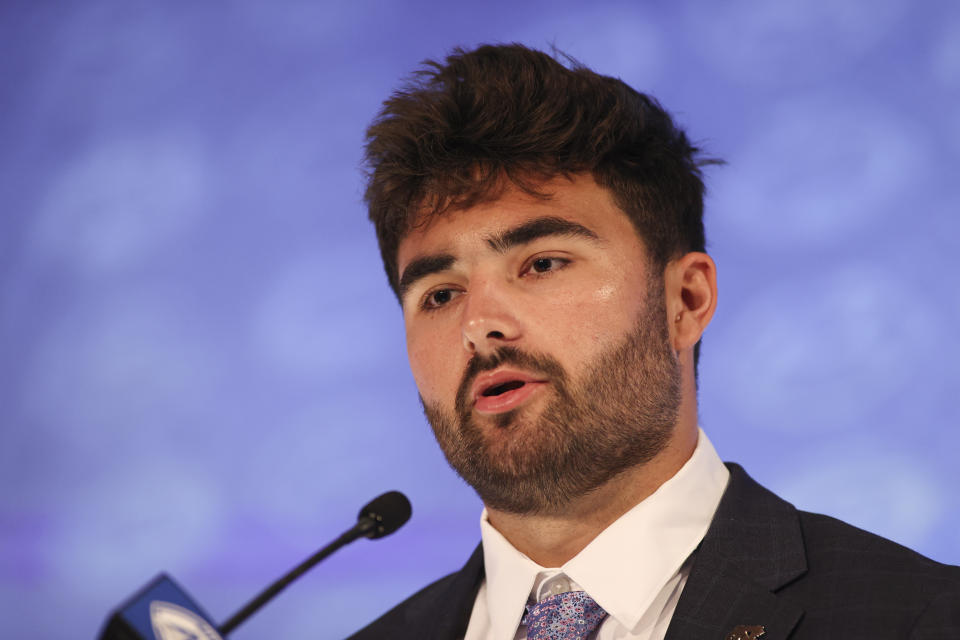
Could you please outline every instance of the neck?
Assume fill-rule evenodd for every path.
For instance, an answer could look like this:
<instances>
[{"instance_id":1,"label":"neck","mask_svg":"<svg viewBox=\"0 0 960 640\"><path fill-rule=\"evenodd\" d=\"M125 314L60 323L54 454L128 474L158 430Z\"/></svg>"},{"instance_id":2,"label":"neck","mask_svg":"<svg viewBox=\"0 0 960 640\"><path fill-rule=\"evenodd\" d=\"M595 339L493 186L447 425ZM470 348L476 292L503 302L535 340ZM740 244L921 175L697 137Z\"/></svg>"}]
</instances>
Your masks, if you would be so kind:
<instances>
[{"instance_id":1,"label":"neck","mask_svg":"<svg viewBox=\"0 0 960 640\"><path fill-rule=\"evenodd\" d=\"M566 505L561 513L519 515L488 508L489 522L519 551L543 567L560 567L575 556L607 527L654 492L687 462L695 449L697 441L696 413L695 406L692 417L682 406L679 424L666 448L653 460L623 472L596 490Z\"/></svg>"}]
</instances>

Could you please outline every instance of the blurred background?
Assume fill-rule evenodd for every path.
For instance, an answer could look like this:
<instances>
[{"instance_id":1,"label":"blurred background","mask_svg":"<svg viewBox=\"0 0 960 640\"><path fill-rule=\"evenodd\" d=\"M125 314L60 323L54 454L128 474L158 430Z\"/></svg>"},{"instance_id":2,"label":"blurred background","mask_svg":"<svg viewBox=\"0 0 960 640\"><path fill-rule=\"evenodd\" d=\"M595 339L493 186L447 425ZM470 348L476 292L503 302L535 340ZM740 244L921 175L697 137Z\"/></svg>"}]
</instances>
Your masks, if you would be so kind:
<instances>
[{"instance_id":1,"label":"blurred background","mask_svg":"<svg viewBox=\"0 0 960 640\"><path fill-rule=\"evenodd\" d=\"M162 569L171 572L216 619L223 621L261 588L353 523L359 506L385 489L403 489L414 503L414 520L396 535L373 544L362 539L291 587L231 637L342 638L430 580L461 566L478 540L479 502L446 465L421 414L406 360L400 312L388 289L361 198L363 131L393 88L425 58L444 56L452 46L517 41L543 49L553 44L592 67L656 96L710 153L730 163L708 171L708 238L720 272L720 307L703 345L700 420L722 456L802 508L832 514L949 563L960 563L957 411L960 305L960 4L913 0L758 0L651 2L311 2L3 2L0 6L0 612L6 638L92 638L109 611Z\"/></svg>"}]
</instances>

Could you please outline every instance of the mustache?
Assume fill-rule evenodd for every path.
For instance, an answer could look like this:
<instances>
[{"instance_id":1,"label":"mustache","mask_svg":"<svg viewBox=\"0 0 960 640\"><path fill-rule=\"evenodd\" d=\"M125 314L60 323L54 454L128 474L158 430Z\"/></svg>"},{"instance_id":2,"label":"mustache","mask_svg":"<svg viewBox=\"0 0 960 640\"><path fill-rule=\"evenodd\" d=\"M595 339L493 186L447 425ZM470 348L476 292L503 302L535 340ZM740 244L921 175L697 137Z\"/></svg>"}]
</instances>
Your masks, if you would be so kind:
<instances>
[{"instance_id":1,"label":"mustache","mask_svg":"<svg viewBox=\"0 0 960 640\"><path fill-rule=\"evenodd\" d=\"M472 357L465 368L458 390L456 398L456 411L462 415L467 412L471 387L479 374L493 370L503 365L512 365L542 375L561 388L565 386L567 375L561 364L553 358L545 354L532 354L511 346L504 346L498 348L488 355L477 354Z\"/></svg>"}]
</instances>

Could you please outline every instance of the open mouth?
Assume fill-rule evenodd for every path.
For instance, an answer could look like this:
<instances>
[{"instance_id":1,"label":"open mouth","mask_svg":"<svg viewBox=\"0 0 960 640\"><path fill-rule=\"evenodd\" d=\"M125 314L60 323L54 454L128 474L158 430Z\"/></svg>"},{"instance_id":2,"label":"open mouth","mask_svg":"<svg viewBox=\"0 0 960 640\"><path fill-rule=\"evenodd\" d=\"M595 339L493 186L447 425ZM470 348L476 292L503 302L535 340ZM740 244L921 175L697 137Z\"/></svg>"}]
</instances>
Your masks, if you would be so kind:
<instances>
[{"instance_id":1,"label":"open mouth","mask_svg":"<svg viewBox=\"0 0 960 640\"><path fill-rule=\"evenodd\" d=\"M515 390L523 387L526 383L520 380L512 380L499 384L493 385L483 390L481 394L482 396L489 397L498 396L509 391Z\"/></svg>"},{"instance_id":2,"label":"open mouth","mask_svg":"<svg viewBox=\"0 0 960 640\"><path fill-rule=\"evenodd\" d=\"M474 397L473 409L482 414L492 414L501 413L518 408L527 401L530 397L547 384L547 380L541 380L525 372L519 371L502 370L488 374L481 375L474 388Z\"/></svg>"}]
</instances>

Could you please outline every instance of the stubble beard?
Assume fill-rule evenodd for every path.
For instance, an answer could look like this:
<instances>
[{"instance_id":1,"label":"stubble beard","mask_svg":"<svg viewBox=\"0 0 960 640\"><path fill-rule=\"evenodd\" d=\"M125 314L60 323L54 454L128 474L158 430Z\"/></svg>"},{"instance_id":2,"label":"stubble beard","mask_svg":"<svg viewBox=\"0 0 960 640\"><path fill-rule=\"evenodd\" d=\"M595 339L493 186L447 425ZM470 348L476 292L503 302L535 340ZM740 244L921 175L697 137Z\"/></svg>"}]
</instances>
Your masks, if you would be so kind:
<instances>
[{"instance_id":1,"label":"stubble beard","mask_svg":"<svg viewBox=\"0 0 960 640\"><path fill-rule=\"evenodd\" d=\"M623 471L649 462L667 446L676 425L681 399L680 367L669 342L662 282L648 286L646 309L635 328L624 340L597 356L578 380L572 380L558 361L546 354L533 354L505 345L489 355L472 358L462 378L453 413L434 403L423 403L425 414L450 465L474 489L487 507L514 514L545 514L562 512L564 507L598 489ZM549 381L547 404L538 415L527 415L526 408L478 418L493 423L483 426L496 437L488 439L471 408L470 390L476 375L508 363L542 376Z\"/></svg>"}]
</instances>

